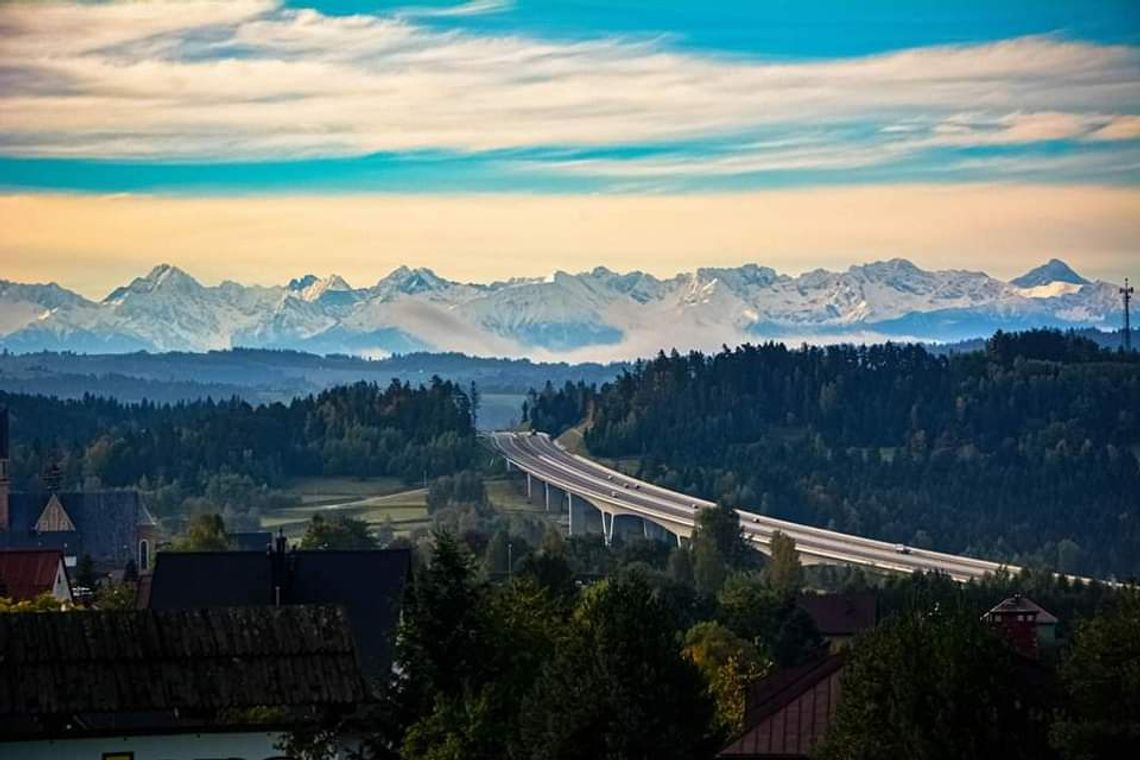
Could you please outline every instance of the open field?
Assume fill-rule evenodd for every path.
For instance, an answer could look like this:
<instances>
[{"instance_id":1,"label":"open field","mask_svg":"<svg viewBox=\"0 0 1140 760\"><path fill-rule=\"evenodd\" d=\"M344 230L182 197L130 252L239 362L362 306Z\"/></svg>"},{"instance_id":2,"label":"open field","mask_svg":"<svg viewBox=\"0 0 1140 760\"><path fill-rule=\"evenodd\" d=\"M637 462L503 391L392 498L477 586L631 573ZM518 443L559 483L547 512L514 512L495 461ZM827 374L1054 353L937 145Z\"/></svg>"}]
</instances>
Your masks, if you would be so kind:
<instances>
[{"instance_id":1,"label":"open field","mask_svg":"<svg viewBox=\"0 0 1140 760\"><path fill-rule=\"evenodd\" d=\"M408 490L409 486L398 478L390 477L367 478L337 477L309 477L292 479L286 489L298 495L304 505L338 504L347 500L394 494Z\"/></svg>"},{"instance_id":2,"label":"open field","mask_svg":"<svg viewBox=\"0 0 1140 760\"><path fill-rule=\"evenodd\" d=\"M314 478L297 479L290 486L290 490L301 498L299 505L264 513L261 518L261 528L275 531L280 528L290 539L302 536L307 524L315 513L327 517L343 515L363 520L375 527L390 521L397 535L406 535L418 528L431 526L426 506L426 490L422 488L409 488L398 479L382 478L363 480L348 478ZM486 480L487 497L496 510L502 513L544 513L540 485L536 483L534 503L527 502L524 479L518 476Z\"/></svg>"},{"instance_id":3,"label":"open field","mask_svg":"<svg viewBox=\"0 0 1140 760\"><path fill-rule=\"evenodd\" d=\"M426 491L422 488L409 488L396 478L381 478L362 480L347 478L308 478L295 480L290 489L300 497L301 505L262 514L261 523L263 528L273 530L282 529L287 536L294 537L302 535L309 520L317 513L327 517L343 515L363 520L373 526L382 524L389 520L397 534L406 534L417 528L430 525L426 507Z\"/></svg>"},{"instance_id":4,"label":"open field","mask_svg":"<svg viewBox=\"0 0 1140 760\"><path fill-rule=\"evenodd\" d=\"M504 512L544 512L541 487L539 483L535 482L535 497L532 504L526 500L525 479L505 478L484 481L488 498L497 511Z\"/></svg>"}]
</instances>

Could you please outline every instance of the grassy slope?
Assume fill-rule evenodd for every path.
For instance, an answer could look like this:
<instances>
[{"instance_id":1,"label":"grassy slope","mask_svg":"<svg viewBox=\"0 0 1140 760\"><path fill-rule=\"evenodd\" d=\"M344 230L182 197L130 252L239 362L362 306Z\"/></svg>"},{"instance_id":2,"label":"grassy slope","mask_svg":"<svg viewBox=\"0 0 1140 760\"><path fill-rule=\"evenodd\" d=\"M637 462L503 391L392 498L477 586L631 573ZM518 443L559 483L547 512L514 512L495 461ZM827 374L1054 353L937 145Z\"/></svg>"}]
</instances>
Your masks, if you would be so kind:
<instances>
[{"instance_id":1,"label":"grassy slope","mask_svg":"<svg viewBox=\"0 0 1140 760\"><path fill-rule=\"evenodd\" d=\"M261 524L263 528L276 530L281 527L288 536L300 536L304 532L306 523L318 512L326 516L345 515L364 520L373 525L380 525L390 518L397 533L402 534L430 524L426 508L426 491L422 488L408 489L406 485L394 478L359 479L347 478L306 478L294 481L289 489L299 497L301 505L262 514Z\"/></svg>"},{"instance_id":2,"label":"grassy slope","mask_svg":"<svg viewBox=\"0 0 1140 760\"><path fill-rule=\"evenodd\" d=\"M300 498L301 505L262 514L261 527L273 530L282 528L287 536L298 537L303 534L307 523L313 515L319 513L326 516L345 515L364 520L371 525L379 525L390 519L397 534L407 534L418 528L431 526L426 507L426 491L422 488L409 489L397 479L307 478L294 481L289 489ZM529 512L544 513L540 490L536 492L533 504L526 500L525 479L489 479L486 484L489 499L496 510L505 513Z\"/></svg>"}]
</instances>

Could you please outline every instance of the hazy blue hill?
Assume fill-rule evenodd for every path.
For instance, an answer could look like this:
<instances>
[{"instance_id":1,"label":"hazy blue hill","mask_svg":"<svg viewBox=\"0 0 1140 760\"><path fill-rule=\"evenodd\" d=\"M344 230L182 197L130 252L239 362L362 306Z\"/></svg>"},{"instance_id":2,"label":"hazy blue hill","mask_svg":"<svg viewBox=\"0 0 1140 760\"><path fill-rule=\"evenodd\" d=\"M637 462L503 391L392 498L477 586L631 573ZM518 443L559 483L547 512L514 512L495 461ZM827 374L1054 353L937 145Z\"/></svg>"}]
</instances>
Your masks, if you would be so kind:
<instances>
[{"instance_id":1,"label":"hazy blue hill","mask_svg":"<svg viewBox=\"0 0 1140 760\"><path fill-rule=\"evenodd\" d=\"M1108 332L1092 328L1088 329L1071 331L1072 334L1096 343L1099 347L1112 350L1122 347L1123 330ZM985 348L988 338L973 338L971 339L948 343L926 344L926 349L934 353L964 353L980 351ZM1136 330L1133 331L1134 345L1136 341Z\"/></svg>"},{"instance_id":2,"label":"hazy blue hill","mask_svg":"<svg viewBox=\"0 0 1140 760\"><path fill-rule=\"evenodd\" d=\"M63 352L44 352L32 354L0 353L0 390L72 398L90 394L131 402L147 399L158 403L238 396L252 402L281 401L362 380L385 384L394 378L411 383L426 383L435 375L467 387L474 382L482 395L480 427L499 427L517 418L525 391L551 382L560 387L567 382L603 383L617 376L625 365L538 363L527 360L476 358L457 353L412 353L376 360L341 355L323 356L295 351L250 349L239 349L201 353L78 354Z\"/></svg>"}]
</instances>

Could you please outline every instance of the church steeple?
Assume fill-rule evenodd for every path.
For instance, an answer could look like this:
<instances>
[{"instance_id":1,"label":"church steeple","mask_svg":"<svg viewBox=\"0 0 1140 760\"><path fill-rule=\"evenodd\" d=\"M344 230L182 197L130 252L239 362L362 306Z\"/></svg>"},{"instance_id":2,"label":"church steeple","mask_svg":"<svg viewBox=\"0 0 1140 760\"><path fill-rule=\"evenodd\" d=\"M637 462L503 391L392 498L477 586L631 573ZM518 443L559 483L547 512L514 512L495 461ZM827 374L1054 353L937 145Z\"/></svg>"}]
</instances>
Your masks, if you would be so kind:
<instances>
[{"instance_id":1,"label":"church steeple","mask_svg":"<svg viewBox=\"0 0 1140 760\"><path fill-rule=\"evenodd\" d=\"M62 532L75 531L76 527L71 517L67 512L60 498L60 493L63 477L63 472L58 463L54 461L44 472L43 478L49 494L49 499L38 519L34 527L35 532Z\"/></svg>"}]
</instances>

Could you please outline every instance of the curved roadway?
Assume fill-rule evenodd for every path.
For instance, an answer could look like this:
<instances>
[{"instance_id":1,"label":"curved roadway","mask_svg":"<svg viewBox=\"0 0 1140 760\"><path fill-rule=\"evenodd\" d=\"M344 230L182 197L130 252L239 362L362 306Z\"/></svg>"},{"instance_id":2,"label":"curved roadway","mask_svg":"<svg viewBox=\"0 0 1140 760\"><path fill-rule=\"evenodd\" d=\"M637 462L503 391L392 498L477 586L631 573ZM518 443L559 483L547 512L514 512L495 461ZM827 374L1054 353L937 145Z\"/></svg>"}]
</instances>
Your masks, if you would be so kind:
<instances>
[{"instance_id":1,"label":"curved roadway","mask_svg":"<svg viewBox=\"0 0 1140 760\"><path fill-rule=\"evenodd\" d=\"M631 477L586 458L572 454L544 434L497 432L487 436L492 446L512 464L542 481L585 499L605 511L642 517L679 535L691 534L697 511L714 503L669 490ZM805 560L832 564L839 563L899 572L937 570L963 582L1003 568L1016 572L1020 569L982 560L909 547L780 520L744 510L737 510L745 538L756 547L766 550L772 534L779 531L795 539L797 548Z\"/></svg>"}]
</instances>

